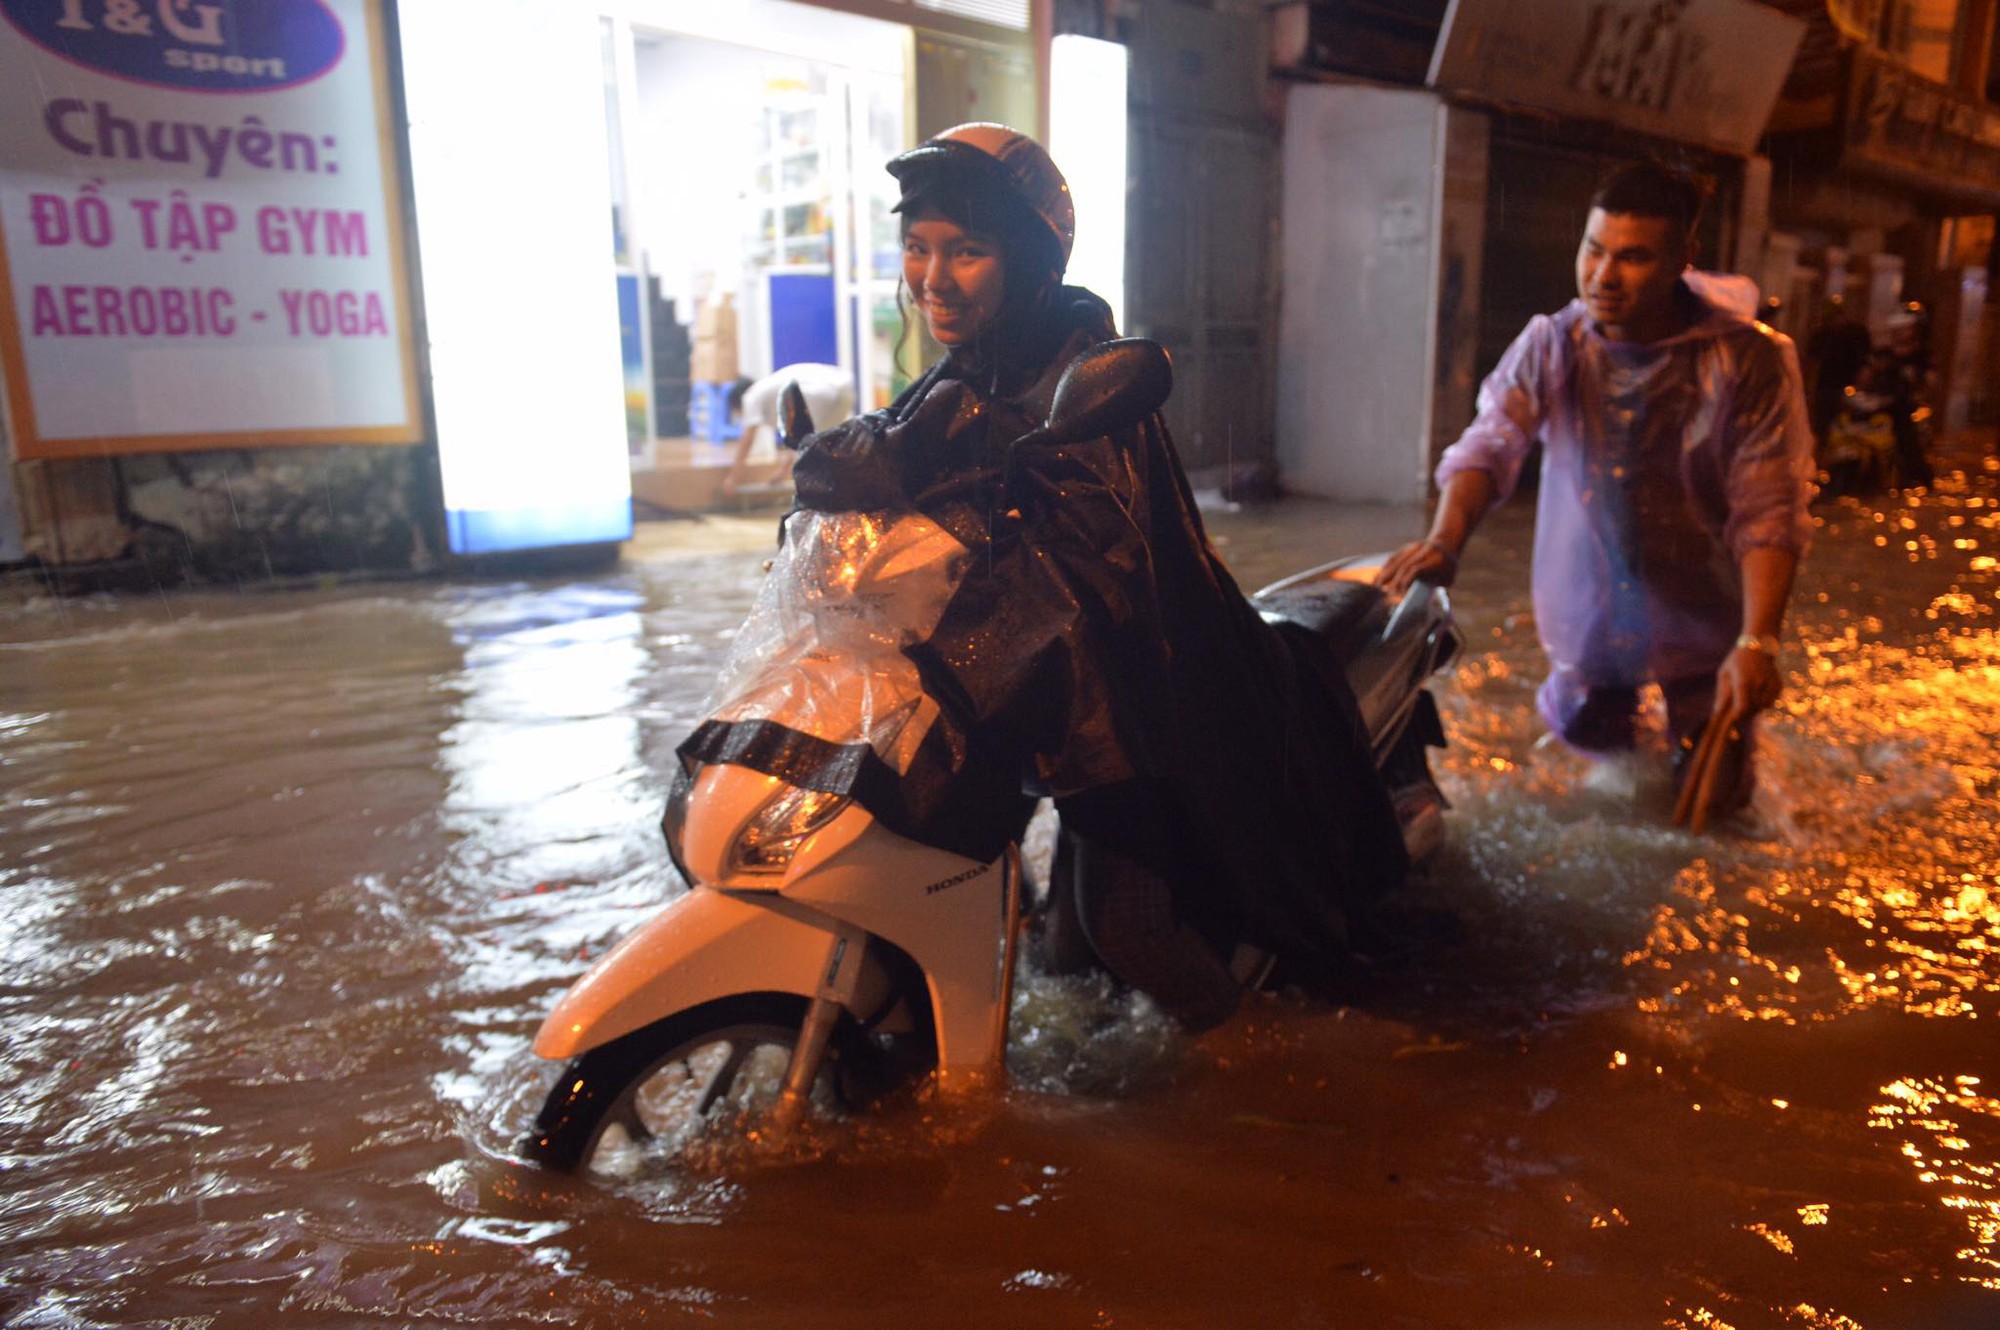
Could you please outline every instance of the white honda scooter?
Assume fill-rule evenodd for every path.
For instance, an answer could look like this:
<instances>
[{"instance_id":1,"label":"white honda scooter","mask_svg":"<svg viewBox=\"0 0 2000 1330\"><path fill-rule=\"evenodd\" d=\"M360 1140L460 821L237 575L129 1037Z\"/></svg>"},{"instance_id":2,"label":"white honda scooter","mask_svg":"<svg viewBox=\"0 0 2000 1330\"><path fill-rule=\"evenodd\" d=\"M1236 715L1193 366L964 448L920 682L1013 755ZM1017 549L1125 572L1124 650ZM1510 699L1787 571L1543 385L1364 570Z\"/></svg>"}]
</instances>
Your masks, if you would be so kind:
<instances>
[{"instance_id":1,"label":"white honda scooter","mask_svg":"<svg viewBox=\"0 0 2000 1330\"><path fill-rule=\"evenodd\" d=\"M676 783L664 829L690 888L612 949L563 995L535 1038L534 1052L566 1064L519 1149L532 1162L569 1172L634 1142L674 1155L710 1133L782 1130L809 1113L853 1111L927 1077L946 1095L988 1084L1001 1074L1025 890L1018 846L985 864L897 836L851 798L803 788L746 767L714 762ZM928 634L949 597L965 547L922 516L800 513L787 519L785 543L751 622L792 619L809 627L793 638L744 633L719 691L722 719L769 719L832 744L863 744L898 771L937 712L900 647ZM1392 790L1434 792L1424 750L1443 739L1424 681L1450 663L1462 645L1444 591L1419 583L1394 606L1372 584L1377 558L1332 563L1266 587L1255 599L1268 616L1304 624L1327 641L1352 682L1378 765ZM1091 350L1065 372L1039 442L1081 441L1148 416L1166 400L1172 372L1156 344L1127 338ZM1441 837L1440 797L1397 800L1413 858L1427 853ZM809 432L802 401L788 394L786 437Z\"/></svg>"}]
</instances>

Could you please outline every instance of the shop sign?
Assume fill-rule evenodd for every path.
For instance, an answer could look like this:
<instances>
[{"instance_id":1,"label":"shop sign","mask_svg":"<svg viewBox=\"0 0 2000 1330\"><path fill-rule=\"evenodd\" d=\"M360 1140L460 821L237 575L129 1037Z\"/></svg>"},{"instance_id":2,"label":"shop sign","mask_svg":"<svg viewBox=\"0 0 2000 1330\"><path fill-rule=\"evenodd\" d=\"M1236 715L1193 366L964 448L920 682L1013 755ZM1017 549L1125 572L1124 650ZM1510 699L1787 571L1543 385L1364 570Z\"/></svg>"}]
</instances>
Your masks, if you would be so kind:
<instances>
[{"instance_id":1,"label":"shop sign","mask_svg":"<svg viewBox=\"0 0 2000 1330\"><path fill-rule=\"evenodd\" d=\"M0 0L0 15L19 32L49 52L87 68L152 85L208 91L286 87L314 79L338 64L343 44L343 28L320 0L273 0L229 9L214 3L190 4L185 0L156 0L151 6L133 0Z\"/></svg>"},{"instance_id":2,"label":"shop sign","mask_svg":"<svg viewBox=\"0 0 2000 1330\"><path fill-rule=\"evenodd\" d=\"M1949 89L1873 53L1853 51L1842 147L1846 160L1924 178L1939 185L1983 194L1990 203L2000 196L2000 112L1956 96Z\"/></svg>"},{"instance_id":3,"label":"shop sign","mask_svg":"<svg viewBox=\"0 0 2000 1330\"><path fill-rule=\"evenodd\" d=\"M1513 0L1451 0L1427 77L1431 86L1510 104L1619 125L1648 134L1744 155L1754 150L1805 30L1802 21L1746 0L1538 0L1532 5Z\"/></svg>"},{"instance_id":4,"label":"shop sign","mask_svg":"<svg viewBox=\"0 0 2000 1330\"><path fill-rule=\"evenodd\" d=\"M381 0L0 0L0 359L13 452L21 458L320 443L409 443L421 438L397 160L393 146Z\"/></svg>"}]
</instances>

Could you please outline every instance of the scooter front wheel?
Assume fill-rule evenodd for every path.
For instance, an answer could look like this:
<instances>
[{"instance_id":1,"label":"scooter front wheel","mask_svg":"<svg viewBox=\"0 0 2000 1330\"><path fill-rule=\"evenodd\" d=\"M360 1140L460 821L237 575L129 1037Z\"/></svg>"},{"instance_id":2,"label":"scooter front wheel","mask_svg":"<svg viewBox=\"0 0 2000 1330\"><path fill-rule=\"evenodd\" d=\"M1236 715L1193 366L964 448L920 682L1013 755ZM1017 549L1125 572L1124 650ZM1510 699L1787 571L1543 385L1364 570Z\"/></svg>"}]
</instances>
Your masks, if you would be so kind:
<instances>
[{"instance_id":1,"label":"scooter front wheel","mask_svg":"<svg viewBox=\"0 0 2000 1330\"><path fill-rule=\"evenodd\" d=\"M719 1133L754 1134L777 1102L806 1011L804 999L782 994L753 994L719 1000L668 1017L579 1055L566 1065L519 1148L523 1157L552 1170L570 1172L596 1165L608 1150L637 1145L673 1158ZM855 1044L852 1028L838 1028L811 1095L815 1114L836 1117L851 1105L842 1091L843 1064Z\"/></svg>"}]
</instances>

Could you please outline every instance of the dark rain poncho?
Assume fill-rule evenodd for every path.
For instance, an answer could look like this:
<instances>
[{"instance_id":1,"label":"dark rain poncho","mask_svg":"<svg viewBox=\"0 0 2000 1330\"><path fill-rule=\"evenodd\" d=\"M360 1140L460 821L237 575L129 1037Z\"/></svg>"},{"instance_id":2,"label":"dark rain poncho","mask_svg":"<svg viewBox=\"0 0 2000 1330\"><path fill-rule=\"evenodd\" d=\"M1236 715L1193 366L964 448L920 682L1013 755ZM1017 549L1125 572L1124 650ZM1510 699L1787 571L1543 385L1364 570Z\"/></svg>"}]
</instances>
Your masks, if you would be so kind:
<instances>
[{"instance_id":1,"label":"dark rain poncho","mask_svg":"<svg viewBox=\"0 0 2000 1330\"><path fill-rule=\"evenodd\" d=\"M684 761L745 764L810 788L850 793L898 834L987 861L1021 832L1036 795L1114 794L1095 806L1146 808L1134 836L1173 828L1170 880L1178 909L1212 936L1236 936L1296 957L1331 959L1343 949L1345 914L1402 880L1406 853L1344 679L1306 633L1265 623L1213 553L1160 416L1076 445L1009 446L1043 421L1063 367L1111 330L1102 301L1066 287L1011 363L953 352L890 405L807 439L795 469L798 507L787 519L783 548L708 721L680 748ZM1125 847L1158 864L1159 846Z\"/></svg>"}]
</instances>

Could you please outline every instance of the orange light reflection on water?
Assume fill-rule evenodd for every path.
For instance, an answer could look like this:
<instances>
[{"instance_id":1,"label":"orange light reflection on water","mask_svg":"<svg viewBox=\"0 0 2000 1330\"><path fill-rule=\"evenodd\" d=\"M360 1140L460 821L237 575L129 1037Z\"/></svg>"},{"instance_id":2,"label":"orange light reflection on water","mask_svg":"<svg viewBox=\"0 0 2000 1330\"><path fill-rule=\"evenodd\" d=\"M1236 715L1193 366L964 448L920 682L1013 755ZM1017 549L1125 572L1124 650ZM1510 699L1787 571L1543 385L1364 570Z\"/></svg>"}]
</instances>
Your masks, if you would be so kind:
<instances>
[{"instance_id":1,"label":"orange light reflection on water","mask_svg":"<svg viewBox=\"0 0 2000 1330\"><path fill-rule=\"evenodd\" d=\"M1911 1015L1954 1019L1979 1014L1975 997L2000 995L2000 862L1993 808L2000 782L1990 737L2000 733L2000 633L1962 630L1966 606L1943 597L1926 611L1957 622L1914 650L1870 640L1866 623L1808 648L1810 688L1794 688L1780 720L1776 755L1795 815L1824 853L1796 853L1814 846L1781 841L1738 860L1699 858L1679 870L1643 944L1626 955L1626 965L1671 972L1677 979L1665 993L1639 999L1640 1009L1657 1013L1693 1000L1712 1014L1759 1020L1825 1019L1860 1008L1885 1007ZM1759 941L1814 916L1825 923L1829 914L1848 922L1818 963ZM1712 971L1689 971L1685 959L1700 953L1713 959Z\"/></svg>"},{"instance_id":2,"label":"orange light reflection on water","mask_svg":"<svg viewBox=\"0 0 2000 1330\"><path fill-rule=\"evenodd\" d=\"M1816 507L1819 540L1803 565L1783 657L1787 691L1760 726L1756 810L1738 824L1698 837L1673 828L1663 708L1649 694L1638 763L1596 762L1544 739L1533 696L1547 667L1520 599L1487 610L1498 624L1460 666L1446 701L1451 744L1439 760L1459 819L1460 875L1481 890L1470 913L1490 932L1550 954L1563 981L1590 983L1598 957L1622 976L1621 1008L1636 1017L1592 1054L1623 1092L1658 1086L1661 1134L1684 1132L1693 1152L1747 1148L1767 1194L1730 1216L1742 1258L1760 1272L1875 1260L1898 1220L1936 1237L1935 1258L1883 1265L1919 1288L1928 1279L2000 1290L2000 1116L1971 1073L1993 1073L1986 1028L2000 1017L2000 642L2000 503L1990 495L2000 458L1981 458L1972 473L1941 474L1938 490ZM1822 1330L1881 1330L1855 1294L1755 1303L1741 1295L1764 1275L1744 1275L1676 1305L1669 1326L1787 1325ZM1823 1139L1872 1140L1911 1159L1836 1183L1800 1162ZM1544 1007L1568 1015L1564 985L1552 984ZM1464 604L1491 604L1468 587Z\"/></svg>"},{"instance_id":3,"label":"orange light reflection on water","mask_svg":"<svg viewBox=\"0 0 2000 1330\"><path fill-rule=\"evenodd\" d=\"M1900 1154L1910 1162L1920 1183L1936 1190L1939 1205L1963 1217L1971 1241L1957 1255L1977 1271L1965 1279L1984 1288L2000 1290L2000 1162L1994 1162L1993 1151L2000 1143L2000 1100L1979 1092L1980 1078L1960 1075L1949 1082L1931 1078L1907 1078L1883 1087L1884 1102L1874 1107L1869 1126L1900 1136ZM1983 1138L1984 1148L1975 1148L1974 1137Z\"/></svg>"},{"instance_id":4,"label":"orange light reflection on water","mask_svg":"<svg viewBox=\"0 0 2000 1330\"><path fill-rule=\"evenodd\" d=\"M1928 772L1911 793L1932 795L1921 817L1899 817L1894 800L1870 822L1857 819L1855 843L1826 871L1774 875L1767 894L1772 902L1805 896L1859 924L1860 947L1828 959L1851 1004L1892 1005L1912 1014L1946 1017L1972 1015L1971 995L2000 992L2000 974L1986 960L2000 945L2000 860L1991 813L1997 778L1990 736L2000 732L2000 639L1990 627L1966 632L1965 620L1993 612L1968 593L1956 590L1932 601L1924 614L1950 624L1916 651L1861 641L1851 628L1846 639L1813 650L1814 695L1793 712L1806 734L1858 755L1852 783L1873 800L1920 763ZM1827 788L1823 796L1838 803L1843 793Z\"/></svg>"},{"instance_id":5,"label":"orange light reflection on water","mask_svg":"<svg viewBox=\"0 0 2000 1330\"><path fill-rule=\"evenodd\" d=\"M1919 558L1964 561L1910 602L1897 604L1898 587L1870 588L1865 566L1828 605L1819 627L1803 631L1790 685L1765 734L1766 806L1779 810L1769 835L1703 845L1674 872L1655 906L1645 939L1623 956L1629 972L1660 975L1633 997L1637 1009L1669 1033L1699 1019L1822 1025L1866 1012L1931 1021L2000 1020L2000 758L2000 631L1995 631L1998 560L1982 552L2000 532L2000 514L1980 496L1941 495L1923 524L1945 540L1918 531L1918 508L1874 514L1870 525ZM2000 1291L2000 1100L1983 1092L1980 1076L1908 1074L1883 1084L1865 1125L1890 1136L1920 1186L1965 1234L1952 1279ZM1800 1303L1785 1314L1788 1325L1860 1330L1849 1317ZM1788 1228L1758 1220L1743 1228L1787 1256L1796 1248ZM1678 1325L1721 1328L1727 1309L1687 1308ZM1797 1222L1818 1230L1828 1223L1828 1206L1800 1207Z\"/></svg>"}]
</instances>

